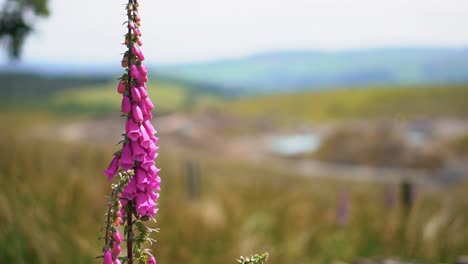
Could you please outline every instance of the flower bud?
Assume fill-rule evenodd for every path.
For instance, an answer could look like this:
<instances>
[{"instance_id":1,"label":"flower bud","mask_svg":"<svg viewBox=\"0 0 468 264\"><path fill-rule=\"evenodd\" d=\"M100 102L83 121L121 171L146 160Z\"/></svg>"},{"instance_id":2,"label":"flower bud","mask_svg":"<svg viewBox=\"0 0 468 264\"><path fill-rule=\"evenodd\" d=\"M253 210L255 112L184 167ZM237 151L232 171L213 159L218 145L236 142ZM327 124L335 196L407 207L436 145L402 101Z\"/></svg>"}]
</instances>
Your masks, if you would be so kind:
<instances>
[{"instance_id":1,"label":"flower bud","mask_svg":"<svg viewBox=\"0 0 468 264\"><path fill-rule=\"evenodd\" d=\"M136 26L133 30L134 34L135 35L139 37L141 36L141 34L138 28Z\"/></svg>"},{"instance_id":2,"label":"flower bud","mask_svg":"<svg viewBox=\"0 0 468 264\"><path fill-rule=\"evenodd\" d=\"M147 264L157 264L156 260L154 256L152 256L148 259Z\"/></svg>"},{"instance_id":3,"label":"flower bud","mask_svg":"<svg viewBox=\"0 0 468 264\"><path fill-rule=\"evenodd\" d=\"M140 46L142 46L143 45L141 40L138 38L137 40L136 38L136 43Z\"/></svg>"},{"instance_id":4,"label":"flower bud","mask_svg":"<svg viewBox=\"0 0 468 264\"><path fill-rule=\"evenodd\" d=\"M118 83L118 87L117 89L118 93L122 94L124 93L126 89L126 85L124 80L120 80L119 85Z\"/></svg>"},{"instance_id":5,"label":"flower bud","mask_svg":"<svg viewBox=\"0 0 468 264\"><path fill-rule=\"evenodd\" d=\"M135 45L133 46L132 47L132 53L135 54L140 61L144 61L145 58L143 54L139 48L137 48L139 47Z\"/></svg>"},{"instance_id":6,"label":"flower bud","mask_svg":"<svg viewBox=\"0 0 468 264\"><path fill-rule=\"evenodd\" d=\"M137 122L143 122L143 114L141 109L136 103L132 105L132 116L136 123Z\"/></svg>"},{"instance_id":7,"label":"flower bud","mask_svg":"<svg viewBox=\"0 0 468 264\"><path fill-rule=\"evenodd\" d=\"M114 222L115 227L116 226L120 226L123 222L122 218L120 217L116 217L115 221Z\"/></svg>"},{"instance_id":8,"label":"flower bud","mask_svg":"<svg viewBox=\"0 0 468 264\"><path fill-rule=\"evenodd\" d=\"M117 256L121 253L121 248L120 244L115 241L113 242L113 246L111 250L112 253Z\"/></svg>"},{"instance_id":9,"label":"flower bud","mask_svg":"<svg viewBox=\"0 0 468 264\"><path fill-rule=\"evenodd\" d=\"M103 264L112 264L112 256L110 251L108 250L106 250L103 257Z\"/></svg>"},{"instance_id":10,"label":"flower bud","mask_svg":"<svg viewBox=\"0 0 468 264\"><path fill-rule=\"evenodd\" d=\"M141 63L139 66L140 73L142 73L146 75L148 72L147 66L145 64Z\"/></svg>"},{"instance_id":11,"label":"flower bud","mask_svg":"<svg viewBox=\"0 0 468 264\"><path fill-rule=\"evenodd\" d=\"M113 233L114 242L115 240L118 244L119 243L122 241L122 236L118 230L115 230L117 231Z\"/></svg>"},{"instance_id":12,"label":"flower bud","mask_svg":"<svg viewBox=\"0 0 468 264\"><path fill-rule=\"evenodd\" d=\"M133 100L137 102L140 102L141 101L141 97L140 92L138 88L134 86L132 86L130 92L131 90L131 95Z\"/></svg>"},{"instance_id":13,"label":"flower bud","mask_svg":"<svg viewBox=\"0 0 468 264\"><path fill-rule=\"evenodd\" d=\"M141 99L145 99L149 96L148 95L146 88L142 85L140 85L139 87L138 85L139 94L140 92Z\"/></svg>"},{"instance_id":14,"label":"flower bud","mask_svg":"<svg viewBox=\"0 0 468 264\"><path fill-rule=\"evenodd\" d=\"M133 64L130 68L130 76L135 79L139 80L140 79L140 75L138 70L136 66Z\"/></svg>"},{"instance_id":15,"label":"flower bud","mask_svg":"<svg viewBox=\"0 0 468 264\"><path fill-rule=\"evenodd\" d=\"M125 95L123 98L121 107L121 111L126 114L129 114L131 110L131 101L129 97Z\"/></svg>"}]
</instances>

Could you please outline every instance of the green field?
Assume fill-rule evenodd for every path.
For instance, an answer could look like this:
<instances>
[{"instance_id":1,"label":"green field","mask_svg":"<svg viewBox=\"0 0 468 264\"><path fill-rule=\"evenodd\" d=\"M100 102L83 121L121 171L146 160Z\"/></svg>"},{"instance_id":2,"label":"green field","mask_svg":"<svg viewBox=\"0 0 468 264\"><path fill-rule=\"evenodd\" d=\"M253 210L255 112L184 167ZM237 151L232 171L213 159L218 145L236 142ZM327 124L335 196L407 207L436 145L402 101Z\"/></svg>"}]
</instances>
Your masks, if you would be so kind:
<instances>
[{"instance_id":1,"label":"green field","mask_svg":"<svg viewBox=\"0 0 468 264\"><path fill-rule=\"evenodd\" d=\"M406 118L422 116L427 117L459 117L464 118L468 117L468 86L432 86L422 87L418 86L398 87L370 87L338 89L310 92L301 92L289 94L282 94L267 96L252 97L241 100L237 100L217 106L216 109L228 113L251 118L267 118L284 123L315 122L344 119L357 119Z\"/></svg>"}]
</instances>

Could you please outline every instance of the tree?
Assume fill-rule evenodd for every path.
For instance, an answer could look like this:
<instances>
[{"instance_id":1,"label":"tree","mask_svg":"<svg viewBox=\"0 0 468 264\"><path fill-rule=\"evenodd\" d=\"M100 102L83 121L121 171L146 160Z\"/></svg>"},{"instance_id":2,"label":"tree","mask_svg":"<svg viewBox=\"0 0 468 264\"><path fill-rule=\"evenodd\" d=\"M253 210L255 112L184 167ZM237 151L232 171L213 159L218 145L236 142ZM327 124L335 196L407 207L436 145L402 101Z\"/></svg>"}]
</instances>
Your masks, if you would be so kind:
<instances>
[{"instance_id":1,"label":"tree","mask_svg":"<svg viewBox=\"0 0 468 264\"><path fill-rule=\"evenodd\" d=\"M0 40L6 47L7 52L10 58L16 59L20 57L23 45L26 38L34 29L35 18L40 17L45 17L49 15L49 9L47 4L48 0L5 0L1 11L0 12Z\"/></svg>"}]
</instances>

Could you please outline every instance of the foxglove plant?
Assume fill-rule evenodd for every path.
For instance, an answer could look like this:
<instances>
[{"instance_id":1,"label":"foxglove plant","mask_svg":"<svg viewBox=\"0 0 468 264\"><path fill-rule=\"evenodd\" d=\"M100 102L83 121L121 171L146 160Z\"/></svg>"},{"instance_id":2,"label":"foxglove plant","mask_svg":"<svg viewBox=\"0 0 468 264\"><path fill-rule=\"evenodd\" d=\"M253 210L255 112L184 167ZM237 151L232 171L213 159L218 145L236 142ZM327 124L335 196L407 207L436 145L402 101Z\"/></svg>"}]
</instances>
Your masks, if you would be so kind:
<instances>
[{"instance_id":1,"label":"foxglove plant","mask_svg":"<svg viewBox=\"0 0 468 264\"><path fill-rule=\"evenodd\" d=\"M157 210L157 202L159 195L161 179L158 175L159 171L155 164L158 149L157 144L159 139L155 136L156 131L150 122L154 106L149 97L146 86L148 79L147 75L148 71L143 62L145 58L141 50L140 18L138 14L139 4L137 0L129 0L126 5L127 17L126 23L128 31L126 35L124 44L127 48L122 60L122 67L126 69L117 86L117 92L122 94L121 110L126 119L124 139L121 141L122 149L116 152L108 167L104 172L110 182L114 180L112 187L112 194L109 199L105 236L105 244L103 250L103 264L110 264L126 263L131 264L135 263L156 264L156 260L149 249L142 249L144 243L155 241L149 237L151 232L157 231L146 226L144 222L154 219ZM121 243L126 240L127 256L121 256ZM120 232L123 226L125 239Z\"/></svg>"}]
</instances>

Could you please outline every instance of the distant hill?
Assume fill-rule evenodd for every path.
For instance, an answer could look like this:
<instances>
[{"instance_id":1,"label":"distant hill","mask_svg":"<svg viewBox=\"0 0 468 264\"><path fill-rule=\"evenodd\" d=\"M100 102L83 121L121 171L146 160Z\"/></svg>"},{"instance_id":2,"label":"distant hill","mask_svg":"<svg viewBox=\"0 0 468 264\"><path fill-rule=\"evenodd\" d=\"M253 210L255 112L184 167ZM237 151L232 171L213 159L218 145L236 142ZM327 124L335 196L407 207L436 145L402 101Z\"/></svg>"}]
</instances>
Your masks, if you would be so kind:
<instances>
[{"instance_id":1,"label":"distant hill","mask_svg":"<svg viewBox=\"0 0 468 264\"><path fill-rule=\"evenodd\" d=\"M352 51L332 52L304 51L285 51L260 54L241 59L224 60L204 63L157 67L158 73L164 76L185 80L185 81L209 84L222 90L226 93L238 94L282 92L294 90L306 90L333 87L372 85L456 84L468 82L468 49L415 48L359 50Z\"/></svg>"},{"instance_id":2,"label":"distant hill","mask_svg":"<svg viewBox=\"0 0 468 264\"><path fill-rule=\"evenodd\" d=\"M303 91L285 94L254 96L232 100L213 106L215 111L248 118L272 120L282 124L292 125L307 122L314 122L351 119L381 119L426 117L431 118L435 117L446 118L468 118L468 104L466 100L468 96L468 84L463 85L391 86L373 86L346 88L340 88L316 91Z\"/></svg>"}]
</instances>

